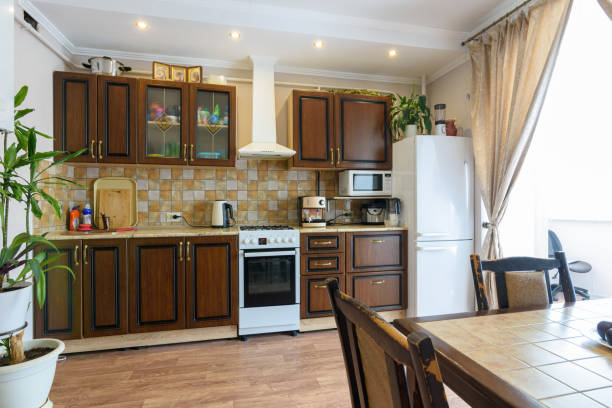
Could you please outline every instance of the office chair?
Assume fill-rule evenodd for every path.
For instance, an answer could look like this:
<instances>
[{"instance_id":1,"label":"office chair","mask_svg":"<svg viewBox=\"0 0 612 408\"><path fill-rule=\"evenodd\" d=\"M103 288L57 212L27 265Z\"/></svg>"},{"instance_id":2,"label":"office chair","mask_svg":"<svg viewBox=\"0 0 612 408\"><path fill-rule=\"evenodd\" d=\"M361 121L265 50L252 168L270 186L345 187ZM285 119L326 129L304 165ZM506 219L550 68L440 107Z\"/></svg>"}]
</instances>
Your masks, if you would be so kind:
<instances>
[{"instance_id":1,"label":"office chair","mask_svg":"<svg viewBox=\"0 0 612 408\"><path fill-rule=\"evenodd\" d=\"M548 229L548 252L550 258L554 257L555 251L563 251L563 247L558 237L554 231ZM579 260L568 262L569 271L583 274L591 271L592 267L588 262ZM575 293L581 296L586 300L590 299L590 295L587 289L574 286ZM552 293L554 300L558 300L556 295L563 290L562 286L557 283L553 283L551 286ZM553 278L553 279L557 277L558 273Z\"/></svg>"}]
</instances>

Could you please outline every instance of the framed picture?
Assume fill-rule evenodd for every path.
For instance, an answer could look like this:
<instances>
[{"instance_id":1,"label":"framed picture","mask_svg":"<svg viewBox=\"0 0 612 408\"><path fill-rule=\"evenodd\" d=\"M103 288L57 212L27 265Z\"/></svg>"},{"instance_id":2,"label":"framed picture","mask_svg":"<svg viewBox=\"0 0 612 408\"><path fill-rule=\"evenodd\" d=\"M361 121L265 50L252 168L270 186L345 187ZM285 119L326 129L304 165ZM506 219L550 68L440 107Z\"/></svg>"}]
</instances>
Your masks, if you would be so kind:
<instances>
[{"instance_id":1,"label":"framed picture","mask_svg":"<svg viewBox=\"0 0 612 408\"><path fill-rule=\"evenodd\" d=\"M154 61L153 64L153 69L152 71L153 79L160 80L169 80L171 79L170 74L170 65Z\"/></svg>"},{"instance_id":2,"label":"framed picture","mask_svg":"<svg viewBox=\"0 0 612 408\"><path fill-rule=\"evenodd\" d=\"M200 83L202 78L202 67L200 66L194 66L196 67L191 67L187 68L187 74L188 82L193 83Z\"/></svg>"},{"instance_id":3,"label":"framed picture","mask_svg":"<svg viewBox=\"0 0 612 408\"><path fill-rule=\"evenodd\" d=\"M187 68L185 67L172 65L170 70L171 74L171 80L181 82L186 82L187 72Z\"/></svg>"}]
</instances>

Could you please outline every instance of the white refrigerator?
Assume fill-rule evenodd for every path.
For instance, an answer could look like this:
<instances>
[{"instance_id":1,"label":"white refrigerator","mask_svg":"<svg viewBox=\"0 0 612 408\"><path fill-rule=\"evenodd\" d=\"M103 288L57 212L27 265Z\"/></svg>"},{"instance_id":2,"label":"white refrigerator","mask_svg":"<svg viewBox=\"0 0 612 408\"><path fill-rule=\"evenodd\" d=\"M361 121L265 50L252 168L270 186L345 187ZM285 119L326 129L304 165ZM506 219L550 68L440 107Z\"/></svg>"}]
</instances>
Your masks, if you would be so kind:
<instances>
[{"instance_id":1,"label":"white refrigerator","mask_svg":"<svg viewBox=\"0 0 612 408\"><path fill-rule=\"evenodd\" d=\"M474 249L474 165L471 138L444 136L416 135L393 144L393 157L392 192L394 197L400 198L402 205L400 217L401 223L408 228L408 315L413 316L425 316L473 311L475 307L474 289L469 258Z\"/></svg>"}]
</instances>

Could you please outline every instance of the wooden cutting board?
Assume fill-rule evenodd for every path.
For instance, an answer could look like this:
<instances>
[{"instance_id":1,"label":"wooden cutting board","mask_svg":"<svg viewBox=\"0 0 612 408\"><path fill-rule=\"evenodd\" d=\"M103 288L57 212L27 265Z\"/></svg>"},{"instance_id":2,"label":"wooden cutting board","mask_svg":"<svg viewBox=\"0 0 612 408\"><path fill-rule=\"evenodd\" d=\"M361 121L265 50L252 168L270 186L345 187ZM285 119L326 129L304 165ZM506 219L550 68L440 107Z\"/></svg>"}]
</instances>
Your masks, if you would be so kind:
<instances>
[{"instance_id":1,"label":"wooden cutting board","mask_svg":"<svg viewBox=\"0 0 612 408\"><path fill-rule=\"evenodd\" d=\"M97 225L101 227L103 223L101 218L101 214L104 214L110 218L110 227L113 229L131 227L131 198L132 192L127 189L101 189L97 192L99 193L98 202L98 214L100 214Z\"/></svg>"}]
</instances>

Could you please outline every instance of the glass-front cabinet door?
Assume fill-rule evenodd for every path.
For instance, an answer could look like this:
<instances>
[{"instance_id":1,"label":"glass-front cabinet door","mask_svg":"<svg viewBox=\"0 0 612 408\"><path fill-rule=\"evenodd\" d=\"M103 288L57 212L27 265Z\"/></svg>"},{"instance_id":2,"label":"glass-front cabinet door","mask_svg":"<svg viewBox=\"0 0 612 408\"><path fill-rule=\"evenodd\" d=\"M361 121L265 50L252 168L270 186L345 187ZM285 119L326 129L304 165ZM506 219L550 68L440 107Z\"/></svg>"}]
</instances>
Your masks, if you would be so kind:
<instances>
[{"instance_id":1,"label":"glass-front cabinet door","mask_svg":"<svg viewBox=\"0 0 612 408\"><path fill-rule=\"evenodd\" d=\"M236 153L235 131L236 125L236 112L235 87L209 84L190 84L190 137L188 149L189 163L196 165L225 166L234 166Z\"/></svg>"},{"instance_id":2,"label":"glass-front cabinet door","mask_svg":"<svg viewBox=\"0 0 612 408\"><path fill-rule=\"evenodd\" d=\"M188 102L187 88L186 84L177 82L149 80L139 80L139 109L140 113L139 140L139 147L138 151L140 163L167 164L187 164L188 156L188 136L186 124L188 116L187 110Z\"/></svg>"}]
</instances>

